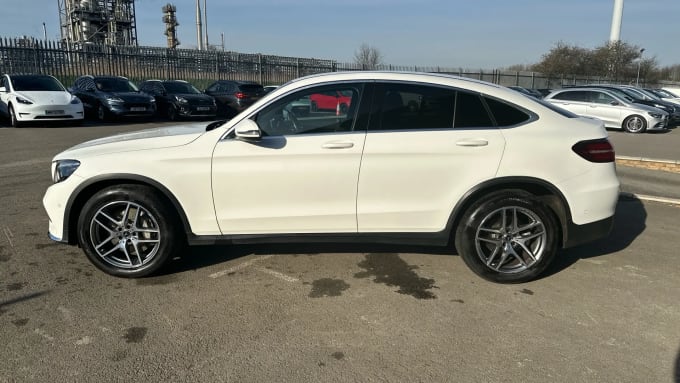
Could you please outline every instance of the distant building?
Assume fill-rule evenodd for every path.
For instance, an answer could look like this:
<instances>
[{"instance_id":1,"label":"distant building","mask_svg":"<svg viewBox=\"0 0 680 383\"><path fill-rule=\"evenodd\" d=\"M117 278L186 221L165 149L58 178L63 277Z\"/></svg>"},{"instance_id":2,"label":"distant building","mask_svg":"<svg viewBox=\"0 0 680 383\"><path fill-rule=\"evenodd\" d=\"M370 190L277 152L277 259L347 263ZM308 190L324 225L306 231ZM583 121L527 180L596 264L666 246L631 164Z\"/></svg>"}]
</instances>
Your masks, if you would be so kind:
<instances>
[{"instance_id":1,"label":"distant building","mask_svg":"<svg viewBox=\"0 0 680 383\"><path fill-rule=\"evenodd\" d=\"M61 36L62 41L68 44L88 43L114 45L137 45L134 0L57 0L59 9Z\"/></svg>"}]
</instances>

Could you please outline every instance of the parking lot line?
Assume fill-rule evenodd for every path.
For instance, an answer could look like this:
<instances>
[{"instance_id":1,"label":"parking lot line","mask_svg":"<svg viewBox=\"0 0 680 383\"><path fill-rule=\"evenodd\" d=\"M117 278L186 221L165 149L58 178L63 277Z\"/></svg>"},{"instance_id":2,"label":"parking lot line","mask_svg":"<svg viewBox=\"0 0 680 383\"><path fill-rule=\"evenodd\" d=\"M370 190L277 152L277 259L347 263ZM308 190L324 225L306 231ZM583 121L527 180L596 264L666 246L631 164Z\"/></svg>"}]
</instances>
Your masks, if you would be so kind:
<instances>
[{"instance_id":1,"label":"parking lot line","mask_svg":"<svg viewBox=\"0 0 680 383\"><path fill-rule=\"evenodd\" d=\"M246 268L257 262L264 260L273 256L274 255L267 255L260 257L247 261L235 266L225 270L214 273L209 275L209 277L214 279Z\"/></svg>"},{"instance_id":2,"label":"parking lot line","mask_svg":"<svg viewBox=\"0 0 680 383\"><path fill-rule=\"evenodd\" d=\"M270 269L260 267L258 270L265 273L269 274L277 278L291 283L300 281L299 280L299 279Z\"/></svg>"}]
</instances>

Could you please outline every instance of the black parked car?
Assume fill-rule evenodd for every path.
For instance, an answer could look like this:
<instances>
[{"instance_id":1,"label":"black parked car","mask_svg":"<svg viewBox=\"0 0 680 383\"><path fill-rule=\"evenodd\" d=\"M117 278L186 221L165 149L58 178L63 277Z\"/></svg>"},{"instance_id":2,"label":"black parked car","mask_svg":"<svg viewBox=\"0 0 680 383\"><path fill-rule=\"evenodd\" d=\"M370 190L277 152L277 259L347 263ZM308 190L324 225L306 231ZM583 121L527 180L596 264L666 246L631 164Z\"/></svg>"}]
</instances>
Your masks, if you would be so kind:
<instances>
[{"instance_id":1,"label":"black parked car","mask_svg":"<svg viewBox=\"0 0 680 383\"><path fill-rule=\"evenodd\" d=\"M265 93L262 85L255 82L245 81L219 80L210 85L205 91L205 93L215 98L218 105L218 112L226 117L231 118L261 98Z\"/></svg>"},{"instance_id":2,"label":"black parked car","mask_svg":"<svg viewBox=\"0 0 680 383\"><path fill-rule=\"evenodd\" d=\"M179 80L149 80L144 82L140 86L140 90L154 97L156 101L157 109L159 114L164 116L171 120L175 120L181 117L185 118L196 117L214 118L216 116L217 108L215 100L213 97L203 94L188 82Z\"/></svg>"},{"instance_id":3,"label":"black parked car","mask_svg":"<svg viewBox=\"0 0 680 383\"><path fill-rule=\"evenodd\" d=\"M107 120L113 117L124 117L141 116L150 117L154 115L156 111L156 103L153 97L139 92L138 88L130 81L126 77L106 76L92 76L88 75L77 78L74 85L71 89L71 93L75 95L82 101L86 114L92 115L96 116L99 120Z\"/></svg>"}]
</instances>

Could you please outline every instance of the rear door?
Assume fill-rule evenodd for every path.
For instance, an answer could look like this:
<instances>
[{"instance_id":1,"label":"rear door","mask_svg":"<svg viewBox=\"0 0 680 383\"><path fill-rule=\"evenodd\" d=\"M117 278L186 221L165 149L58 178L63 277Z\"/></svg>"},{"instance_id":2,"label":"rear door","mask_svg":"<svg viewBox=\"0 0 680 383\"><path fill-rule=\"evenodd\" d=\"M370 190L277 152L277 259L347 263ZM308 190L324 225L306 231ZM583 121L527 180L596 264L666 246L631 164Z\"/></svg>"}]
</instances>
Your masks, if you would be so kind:
<instances>
[{"instance_id":1,"label":"rear door","mask_svg":"<svg viewBox=\"0 0 680 383\"><path fill-rule=\"evenodd\" d=\"M587 101L589 102L586 108L586 112L584 115L597 118L603 121L606 127L620 127L622 120L622 112L625 106L620 104L616 99L605 92L598 90L587 91L586 94Z\"/></svg>"},{"instance_id":2,"label":"rear door","mask_svg":"<svg viewBox=\"0 0 680 383\"><path fill-rule=\"evenodd\" d=\"M369 126L363 153L359 180L357 210L358 229L360 233L377 232L437 232L444 229L455 204L472 186L495 176L506 143L503 136L492 120L481 95L457 89L432 85L401 83L381 83L376 88L374 109Z\"/></svg>"},{"instance_id":3,"label":"rear door","mask_svg":"<svg viewBox=\"0 0 680 383\"><path fill-rule=\"evenodd\" d=\"M581 116L589 116L586 106L586 91L580 90L567 90L556 94L551 98L547 100L550 102L574 113Z\"/></svg>"}]
</instances>

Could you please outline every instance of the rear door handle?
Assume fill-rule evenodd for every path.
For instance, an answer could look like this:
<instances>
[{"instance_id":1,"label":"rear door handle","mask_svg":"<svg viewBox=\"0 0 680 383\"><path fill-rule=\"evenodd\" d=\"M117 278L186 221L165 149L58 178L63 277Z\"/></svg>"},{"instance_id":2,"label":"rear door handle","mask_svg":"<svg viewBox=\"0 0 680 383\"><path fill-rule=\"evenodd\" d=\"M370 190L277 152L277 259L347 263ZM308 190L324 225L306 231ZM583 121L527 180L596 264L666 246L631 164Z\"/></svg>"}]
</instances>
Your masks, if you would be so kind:
<instances>
[{"instance_id":1,"label":"rear door handle","mask_svg":"<svg viewBox=\"0 0 680 383\"><path fill-rule=\"evenodd\" d=\"M354 144L353 142L339 141L335 141L331 142L323 143L322 148L327 149L344 149L351 148L355 145Z\"/></svg>"},{"instance_id":2,"label":"rear door handle","mask_svg":"<svg viewBox=\"0 0 680 383\"><path fill-rule=\"evenodd\" d=\"M472 147L487 146L489 142L485 139L464 139L466 140L461 140L456 142L456 145L461 146L468 147Z\"/></svg>"}]
</instances>

